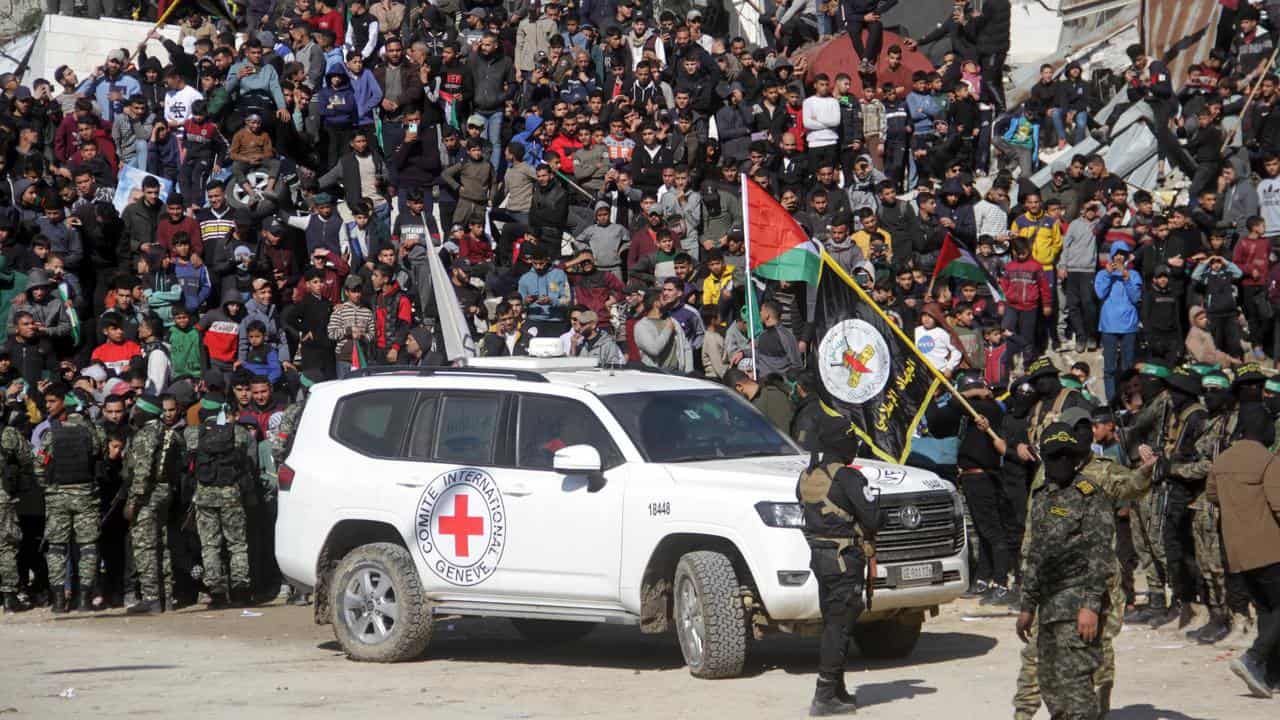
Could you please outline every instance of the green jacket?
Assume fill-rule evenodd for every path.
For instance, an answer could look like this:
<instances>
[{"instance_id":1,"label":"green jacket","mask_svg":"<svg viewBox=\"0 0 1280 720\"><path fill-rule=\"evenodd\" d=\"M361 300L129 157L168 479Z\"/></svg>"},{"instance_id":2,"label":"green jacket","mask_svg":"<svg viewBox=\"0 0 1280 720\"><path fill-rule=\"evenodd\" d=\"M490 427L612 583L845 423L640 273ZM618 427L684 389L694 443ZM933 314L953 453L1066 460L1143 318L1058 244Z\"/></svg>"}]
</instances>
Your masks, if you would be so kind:
<instances>
[{"instance_id":1,"label":"green jacket","mask_svg":"<svg viewBox=\"0 0 1280 720\"><path fill-rule=\"evenodd\" d=\"M194 326L184 331L175 326L169 329L170 357L172 368L172 375L174 379L185 377L197 378L201 377L205 364L200 333Z\"/></svg>"}]
</instances>

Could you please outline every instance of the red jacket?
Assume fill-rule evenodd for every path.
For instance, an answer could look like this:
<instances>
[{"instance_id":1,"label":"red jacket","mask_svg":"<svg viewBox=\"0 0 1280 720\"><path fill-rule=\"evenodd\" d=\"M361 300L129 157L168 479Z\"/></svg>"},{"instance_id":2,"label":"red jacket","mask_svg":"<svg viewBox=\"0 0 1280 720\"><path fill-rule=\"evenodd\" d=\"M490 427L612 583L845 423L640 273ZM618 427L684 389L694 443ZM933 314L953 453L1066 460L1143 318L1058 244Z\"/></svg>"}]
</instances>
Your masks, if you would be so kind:
<instances>
[{"instance_id":1,"label":"red jacket","mask_svg":"<svg viewBox=\"0 0 1280 720\"><path fill-rule=\"evenodd\" d=\"M571 175L574 171L573 161L572 157L575 152L583 148L582 143L561 133L556 136L551 142L546 150L555 152L561 159L561 171Z\"/></svg>"},{"instance_id":2,"label":"red jacket","mask_svg":"<svg viewBox=\"0 0 1280 720\"><path fill-rule=\"evenodd\" d=\"M127 339L118 345L107 341L93 350L90 361L102 363L105 367L119 375L128 372L132 358L141 356L141 348L137 343Z\"/></svg>"},{"instance_id":3,"label":"red jacket","mask_svg":"<svg viewBox=\"0 0 1280 720\"><path fill-rule=\"evenodd\" d=\"M493 262L494 251L486 239L480 238L474 238L467 232L458 243L458 257L468 260L473 265Z\"/></svg>"},{"instance_id":4,"label":"red jacket","mask_svg":"<svg viewBox=\"0 0 1280 720\"><path fill-rule=\"evenodd\" d=\"M155 241L166 250L167 254L174 255L173 250L172 237L179 232L186 232L189 238L193 254L203 257L204 253L204 246L199 225L193 217L184 214L180 222L175 223L170 220L167 214L162 214L157 223Z\"/></svg>"},{"instance_id":5,"label":"red jacket","mask_svg":"<svg viewBox=\"0 0 1280 720\"><path fill-rule=\"evenodd\" d=\"M1268 284L1270 271L1270 260L1269 256L1271 249L1270 239L1264 238L1251 238L1246 236L1239 239L1233 253L1232 262L1239 267L1243 274L1241 281L1241 286L1262 286Z\"/></svg>"},{"instance_id":6,"label":"red jacket","mask_svg":"<svg viewBox=\"0 0 1280 720\"><path fill-rule=\"evenodd\" d=\"M342 301L341 285L350 272L350 266L337 253L330 253L328 260L330 265L325 267L324 285L320 296L332 304L336 304ZM305 278L299 281L295 289L293 302L300 303L308 294Z\"/></svg>"},{"instance_id":7,"label":"red jacket","mask_svg":"<svg viewBox=\"0 0 1280 720\"><path fill-rule=\"evenodd\" d=\"M1015 260L1005 266L1004 275L1000 280L1001 289L1006 296L1008 306L1019 311L1035 310L1037 305L1047 308L1052 308L1052 299L1047 279L1040 262L1029 256L1024 260Z\"/></svg>"},{"instance_id":8,"label":"red jacket","mask_svg":"<svg viewBox=\"0 0 1280 720\"><path fill-rule=\"evenodd\" d=\"M60 163L65 164L78 148L79 144L76 135L78 120L74 113L64 116L55 132L54 141L54 154ZM111 128L110 124L103 120L99 120L100 128L105 133L109 133ZM116 157L112 148L112 158Z\"/></svg>"},{"instance_id":9,"label":"red jacket","mask_svg":"<svg viewBox=\"0 0 1280 720\"><path fill-rule=\"evenodd\" d=\"M613 273L596 269L591 274L577 273L569 275L574 300L590 309L598 315L603 325L608 322L609 314L605 302L611 297L616 301L621 301L626 291L621 282Z\"/></svg>"},{"instance_id":10,"label":"red jacket","mask_svg":"<svg viewBox=\"0 0 1280 720\"><path fill-rule=\"evenodd\" d=\"M412 303L396 282L392 281L383 287L383 291L374 298L375 339L377 348L384 351L392 349L399 351L413 324L413 314Z\"/></svg>"}]
</instances>

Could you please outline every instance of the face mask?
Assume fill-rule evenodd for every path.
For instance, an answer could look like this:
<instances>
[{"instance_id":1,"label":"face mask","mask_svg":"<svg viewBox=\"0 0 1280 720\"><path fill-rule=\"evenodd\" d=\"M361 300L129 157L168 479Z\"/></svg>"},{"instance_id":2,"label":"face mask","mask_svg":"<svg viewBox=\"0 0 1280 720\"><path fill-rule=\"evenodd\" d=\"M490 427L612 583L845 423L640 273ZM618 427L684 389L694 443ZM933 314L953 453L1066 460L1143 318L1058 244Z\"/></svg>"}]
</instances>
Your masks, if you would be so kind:
<instances>
[{"instance_id":1,"label":"face mask","mask_svg":"<svg viewBox=\"0 0 1280 720\"><path fill-rule=\"evenodd\" d=\"M1217 389L1207 392L1204 397L1206 407L1211 414L1216 414L1227 407L1232 400L1232 393L1228 390Z\"/></svg>"},{"instance_id":2,"label":"face mask","mask_svg":"<svg viewBox=\"0 0 1280 720\"><path fill-rule=\"evenodd\" d=\"M1070 484L1076 476L1077 460L1073 454L1068 453L1049 457L1044 459L1044 467L1046 479L1060 487Z\"/></svg>"},{"instance_id":3,"label":"face mask","mask_svg":"<svg viewBox=\"0 0 1280 720\"><path fill-rule=\"evenodd\" d=\"M1158 395L1162 388L1161 383L1158 377L1147 375L1142 375L1140 380L1141 394L1144 404L1148 404Z\"/></svg>"},{"instance_id":4,"label":"face mask","mask_svg":"<svg viewBox=\"0 0 1280 720\"><path fill-rule=\"evenodd\" d=\"M1057 393L1060 387L1059 380L1055 377L1043 377L1037 379L1034 384L1036 392L1042 397L1049 397Z\"/></svg>"}]
</instances>

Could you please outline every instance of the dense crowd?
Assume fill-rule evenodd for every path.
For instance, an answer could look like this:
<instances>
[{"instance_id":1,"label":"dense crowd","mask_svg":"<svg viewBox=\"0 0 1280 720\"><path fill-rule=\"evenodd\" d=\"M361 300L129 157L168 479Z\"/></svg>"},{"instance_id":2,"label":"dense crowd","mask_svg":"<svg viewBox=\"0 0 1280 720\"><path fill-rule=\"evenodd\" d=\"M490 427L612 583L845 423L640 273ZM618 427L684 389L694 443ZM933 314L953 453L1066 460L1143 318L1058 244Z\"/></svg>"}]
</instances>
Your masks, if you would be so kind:
<instances>
[{"instance_id":1,"label":"dense crowd","mask_svg":"<svg viewBox=\"0 0 1280 720\"><path fill-rule=\"evenodd\" d=\"M723 36L723 10L653 13L645 0L545 3L251 0L236 23L179 8L177 41L154 31L82 76L64 65L50 78L0 76L0 308L0 386L5 387L4 476L0 590L10 611L32 602L91 610L130 600L141 613L195 601L203 591L216 603L275 595L280 581L270 554L276 471L307 386L372 365L428 366L452 360L439 298L455 297L478 355L577 355L723 379L807 448L815 443L819 380L807 367L812 287L757 279L760 328L749 310L741 179L757 182L879 303L960 391L936 402L917 431L913 460L960 482L977 535L973 592L990 602L1011 602L1042 413L1088 406L1098 452L1135 467L1162 455L1175 497L1144 511L1124 508L1150 599L1138 619L1166 623L1200 600L1211 608L1210 641L1248 625L1250 599L1201 545L1221 530L1199 528L1207 463L1232 437L1195 430L1241 403L1262 400L1280 416L1280 388L1264 376L1280 349L1280 263L1272 246L1280 225L1280 81L1271 71L1274 21L1246 2L1224 13L1215 49L1176 80L1154 53L1134 44L1121 81L1107 85L1074 63L1005 98L1010 3L959 1L936 29L882 49L885 1L783 2L762 21L762 46ZM1059 156L1087 136L1106 140L1120 112L1145 102L1159 143L1161 186L1133 188L1098 154ZM842 28L853 34L857 60L833 76L816 70L798 47ZM903 58L936 43L946 46L935 69L908 71ZM1046 161L1067 158L1041 188L1030 178ZM1035 361L1072 354L1070 371ZM1101 385L1088 364L1102 350ZM974 262L957 272L956 250Z\"/></svg>"}]
</instances>

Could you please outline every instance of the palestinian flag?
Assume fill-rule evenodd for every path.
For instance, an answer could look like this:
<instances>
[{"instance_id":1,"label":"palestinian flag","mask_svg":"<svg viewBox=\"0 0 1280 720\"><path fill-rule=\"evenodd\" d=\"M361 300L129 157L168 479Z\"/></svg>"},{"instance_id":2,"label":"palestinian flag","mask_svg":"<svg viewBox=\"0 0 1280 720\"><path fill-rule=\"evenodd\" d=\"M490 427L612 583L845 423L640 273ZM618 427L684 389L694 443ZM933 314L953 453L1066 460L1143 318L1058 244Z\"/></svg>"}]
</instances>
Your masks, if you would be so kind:
<instances>
[{"instance_id":1,"label":"palestinian flag","mask_svg":"<svg viewBox=\"0 0 1280 720\"><path fill-rule=\"evenodd\" d=\"M744 236L749 268L751 273L770 280L813 283L817 280L821 263L819 246L811 240L791 215L765 190L744 175L742 179L743 190Z\"/></svg>"},{"instance_id":2,"label":"palestinian flag","mask_svg":"<svg viewBox=\"0 0 1280 720\"><path fill-rule=\"evenodd\" d=\"M863 440L876 458L901 465L909 455L912 436L940 382L926 359L920 355L915 346L863 290L826 253L822 253L821 273L817 287L814 321L816 345L809 353L810 368L821 379L818 392L825 412L848 418L853 433Z\"/></svg>"},{"instance_id":3,"label":"palestinian flag","mask_svg":"<svg viewBox=\"0 0 1280 720\"><path fill-rule=\"evenodd\" d=\"M948 232L944 239L935 267L931 285L939 279L953 277L986 285L992 298L1002 303L1005 299L998 285L976 259L972 253L954 240Z\"/></svg>"},{"instance_id":4,"label":"palestinian flag","mask_svg":"<svg viewBox=\"0 0 1280 720\"><path fill-rule=\"evenodd\" d=\"M350 363L352 371L363 369L368 365L364 350L361 342L357 340L353 340L351 344Z\"/></svg>"}]
</instances>

